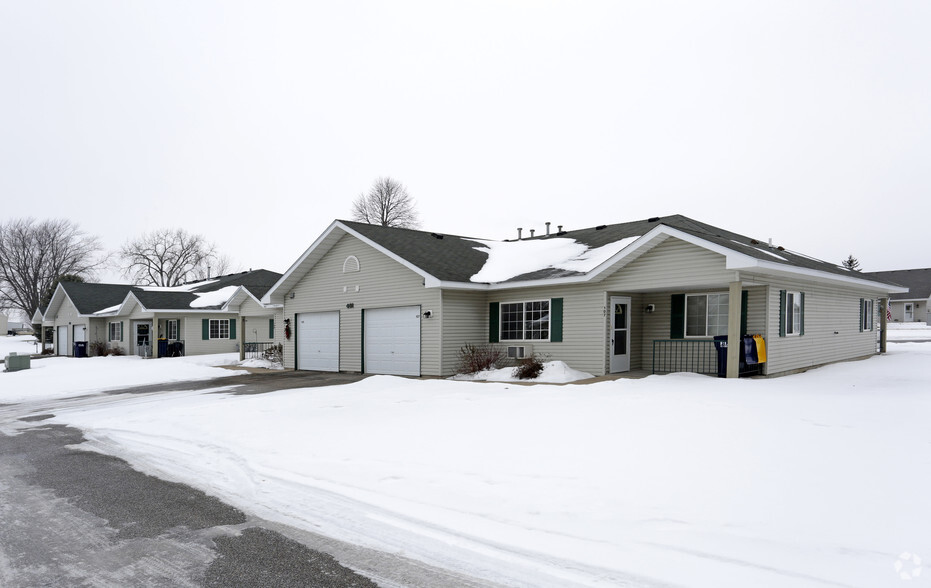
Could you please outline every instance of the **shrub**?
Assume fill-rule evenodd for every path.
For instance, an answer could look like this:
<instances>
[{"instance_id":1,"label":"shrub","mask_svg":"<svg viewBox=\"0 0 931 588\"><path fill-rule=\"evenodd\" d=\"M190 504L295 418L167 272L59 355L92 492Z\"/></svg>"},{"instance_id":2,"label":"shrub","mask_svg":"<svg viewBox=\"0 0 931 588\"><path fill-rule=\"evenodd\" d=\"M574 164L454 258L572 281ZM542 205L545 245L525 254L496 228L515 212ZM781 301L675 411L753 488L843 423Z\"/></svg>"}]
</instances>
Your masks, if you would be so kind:
<instances>
[{"instance_id":1,"label":"shrub","mask_svg":"<svg viewBox=\"0 0 931 588\"><path fill-rule=\"evenodd\" d=\"M125 355L124 351L121 347L117 346L114 346L108 350L108 354L110 355L117 356L121 356Z\"/></svg>"},{"instance_id":2,"label":"shrub","mask_svg":"<svg viewBox=\"0 0 931 588\"><path fill-rule=\"evenodd\" d=\"M505 359L505 353L502 348L489 344L484 344L476 345L467 343L458 350L457 357L459 363L457 373L464 374L470 374L494 368Z\"/></svg>"},{"instance_id":3,"label":"shrub","mask_svg":"<svg viewBox=\"0 0 931 588\"><path fill-rule=\"evenodd\" d=\"M110 350L107 348L107 344L102 341L92 341L91 344L91 356L96 357L102 357L110 354Z\"/></svg>"},{"instance_id":4,"label":"shrub","mask_svg":"<svg viewBox=\"0 0 931 588\"><path fill-rule=\"evenodd\" d=\"M266 360L279 364L283 364L283 344L277 344L269 347L264 351L263 355Z\"/></svg>"},{"instance_id":5,"label":"shrub","mask_svg":"<svg viewBox=\"0 0 931 588\"><path fill-rule=\"evenodd\" d=\"M531 355L520 360L514 369L513 376L514 376L520 379L536 379L542 371L544 367L542 359L535 353L531 354Z\"/></svg>"}]
</instances>

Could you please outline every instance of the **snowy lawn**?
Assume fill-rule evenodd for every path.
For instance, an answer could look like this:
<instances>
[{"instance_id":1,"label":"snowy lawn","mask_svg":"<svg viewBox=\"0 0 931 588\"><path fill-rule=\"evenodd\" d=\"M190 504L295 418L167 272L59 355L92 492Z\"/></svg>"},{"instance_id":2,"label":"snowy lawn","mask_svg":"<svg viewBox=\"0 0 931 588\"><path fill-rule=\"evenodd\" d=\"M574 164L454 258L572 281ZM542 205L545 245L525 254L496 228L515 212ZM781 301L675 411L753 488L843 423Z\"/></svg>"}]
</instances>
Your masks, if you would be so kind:
<instances>
[{"instance_id":1,"label":"snowy lawn","mask_svg":"<svg viewBox=\"0 0 931 588\"><path fill-rule=\"evenodd\" d=\"M376 377L345 386L291 390L255 396L185 392L127 399L119 404L60 411L54 421L81 427L89 440L85 447L121 456L141 470L189 483L259 516L512 585L537 586L899 586L904 573L927 584L931 570L919 568L911 555L931 557L931 343L894 343L887 355L771 380L727 380L684 374L585 385L537 386ZM0 374L0 404L10 392L10 374ZM88 360L62 360L77 368Z\"/></svg>"},{"instance_id":2,"label":"snowy lawn","mask_svg":"<svg viewBox=\"0 0 931 588\"><path fill-rule=\"evenodd\" d=\"M908 323L888 323L887 341L916 341L920 340L931 341L931 328L925 322L912 322Z\"/></svg>"}]
</instances>

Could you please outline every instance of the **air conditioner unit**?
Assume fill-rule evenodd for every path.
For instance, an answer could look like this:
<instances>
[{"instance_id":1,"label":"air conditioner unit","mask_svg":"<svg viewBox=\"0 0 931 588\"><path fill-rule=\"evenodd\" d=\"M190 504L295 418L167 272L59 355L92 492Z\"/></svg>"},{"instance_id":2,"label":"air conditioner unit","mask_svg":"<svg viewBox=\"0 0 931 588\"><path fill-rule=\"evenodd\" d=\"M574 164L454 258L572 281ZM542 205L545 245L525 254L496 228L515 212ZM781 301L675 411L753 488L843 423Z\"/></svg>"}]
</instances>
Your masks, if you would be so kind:
<instances>
[{"instance_id":1,"label":"air conditioner unit","mask_svg":"<svg viewBox=\"0 0 931 588\"><path fill-rule=\"evenodd\" d=\"M507 357L510 359L515 359L519 360L529 356L532 354L532 347L529 345L508 345L507 348Z\"/></svg>"}]
</instances>

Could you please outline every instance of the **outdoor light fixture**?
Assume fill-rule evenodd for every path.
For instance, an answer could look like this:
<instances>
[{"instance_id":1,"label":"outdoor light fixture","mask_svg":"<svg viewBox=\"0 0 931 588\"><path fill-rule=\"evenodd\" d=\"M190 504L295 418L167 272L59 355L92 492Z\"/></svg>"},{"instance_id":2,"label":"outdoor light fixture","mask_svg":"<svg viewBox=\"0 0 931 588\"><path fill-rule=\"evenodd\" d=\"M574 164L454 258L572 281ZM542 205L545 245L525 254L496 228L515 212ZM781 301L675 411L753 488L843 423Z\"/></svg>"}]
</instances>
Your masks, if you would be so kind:
<instances>
[{"instance_id":1,"label":"outdoor light fixture","mask_svg":"<svg viewBox=\"0 0 931 588\"><path fill-rule=\"evenodd\" d=\"M644 309L644 312L648 314L653 313L655 309L655 305L653 304L647 304Z\"/></svg>"},{"instance_id":2,"label":"outdoor light fixture","mask_svg":"<svg viewBox=\"0 0 931 588\"><path fill-rule=\"evenodd\" d=\"M351 303L347 303L346 306L347 309L351 309L354 308L354 303L350 302Z\"/></svg>"}]
</instances>

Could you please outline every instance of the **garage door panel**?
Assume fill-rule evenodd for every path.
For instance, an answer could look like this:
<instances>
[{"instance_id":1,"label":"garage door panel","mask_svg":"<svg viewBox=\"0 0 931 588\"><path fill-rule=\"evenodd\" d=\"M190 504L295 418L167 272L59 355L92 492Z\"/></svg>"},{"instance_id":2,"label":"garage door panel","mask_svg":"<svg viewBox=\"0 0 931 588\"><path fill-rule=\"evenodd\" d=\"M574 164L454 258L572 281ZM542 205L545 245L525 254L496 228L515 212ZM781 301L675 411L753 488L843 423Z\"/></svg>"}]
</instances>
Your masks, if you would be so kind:
<instances>
[{"instance_id":1,"label":"garage door panel","mask_svg":"<svg viewBox=\"0 0 931 588\"><path fill-rule=\"evenodd\" d=\"M420 306L415 306L374 309L367 309L365 313L365 371L369 373L420 376L420 353L421 339Z\"/></svg>"},{"instance_id":2,"label":"garage door panel","mask_svg":"<svg viewBox=\"0 0 931 588\"><path fill-rule=\"evenodd\" d=\"M302 313L297 315L297 369L306 370L339 372L339 311L332 312Z\"/></svg>"}]
</instances>

